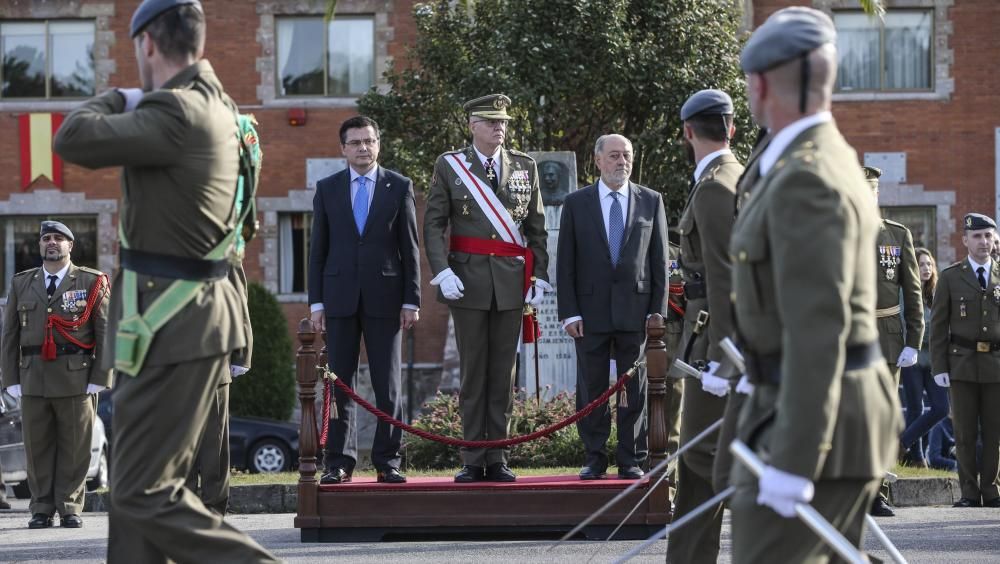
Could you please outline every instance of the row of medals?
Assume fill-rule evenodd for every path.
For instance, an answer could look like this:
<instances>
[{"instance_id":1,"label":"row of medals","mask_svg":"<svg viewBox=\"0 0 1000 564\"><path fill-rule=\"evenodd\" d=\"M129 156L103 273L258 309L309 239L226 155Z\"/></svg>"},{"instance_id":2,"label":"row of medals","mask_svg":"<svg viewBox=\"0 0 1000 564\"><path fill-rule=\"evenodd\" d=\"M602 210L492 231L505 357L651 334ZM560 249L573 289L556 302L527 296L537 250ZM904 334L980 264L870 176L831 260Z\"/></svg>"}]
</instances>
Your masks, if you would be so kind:
<instances>
[{"instance_id":1,"label":"row of medals","mask_svg":"<svg viewBox=\"0 0 1000 564\"><path fill-rule=\"evenodd\" d=\"M901 247L897 246L881 245L878 247L880 258L879 263L885 270L885 275L887 280L891 280L895 279L896 271L896 267L901 263Z\"/></svg>"}]
</instances>

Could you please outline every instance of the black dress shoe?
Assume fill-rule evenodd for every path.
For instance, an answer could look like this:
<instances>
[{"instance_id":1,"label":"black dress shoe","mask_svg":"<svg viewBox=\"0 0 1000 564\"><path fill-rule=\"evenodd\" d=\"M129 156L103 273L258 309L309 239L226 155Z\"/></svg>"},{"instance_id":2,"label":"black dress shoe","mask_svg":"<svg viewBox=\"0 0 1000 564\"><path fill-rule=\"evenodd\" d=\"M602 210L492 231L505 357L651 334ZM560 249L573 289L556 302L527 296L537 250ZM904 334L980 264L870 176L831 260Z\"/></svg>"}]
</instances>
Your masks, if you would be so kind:
<instances>
[{"instance_id":1,"label":"black dress shoe","mask_svg":"<svg viewBox=\"0 0 1000 564\"><path fill-rule=\"evenodd\" d=\"M953 507L958 508L965 508L980 507L981 505L979 500L975 500L970 498L963 497L957 502L953 504Z\"/></svg>"},{"instance_id":2,"label":"black dress shoe","mask_svg":"<svg viewBox=\"0 0 1000 564\"><path fill-rule=\"evenodd\" d=\"M606 477L606 469L602 470L596 467L590 466L584 466L581 470L578 477L582 480L595 480L602 479Z\"/></svg>"},{"instance_id":3,"label":"black dress shoe","mask_svg":"<svg viewBox=\"0 0 1000 564\"><path fill-rule=\"evenodd\" d=\"M644 475L643 470L637 466L626 466L618 468L618 475L620 479L628 479L632 480L637 479L641 479Z\"/></svg>"},{"instance_id":4,"label":"black dress shoe","mask_svg":"<svg viewBox=\"0 0 1000 564\"><path fill-rule=\"evenodd\" d=\"M895 513L886 500L881 494L874 498L870 511L870 515L877 517L891 517L895 516Z\"/></svg>"},{"instance_id":5,"label":"black dress shoe","mask_svg":"<svg viewBox=\"0 0 1000 564\"><path fill-rule=\"evenodd\" d=\"M74 514L68 514L70 515L61 516L61 527L68 528L82 528L83 524L82 518L78 515Z\"/></svg>"},{"instance_id":6,"label":"black dress shoe","mask_svg":"<svg viewBox=\"0 0 1000 564\"><path fill-rule=\"evenodd\" d=\"M992 508L1000 508L1000 497L985 501L984 501L982 505L983 507Z\"/></svg>"},{"instance_id":7,"label":"black dress shoe","mask_svg":"<svg viewBox=\"0 0 1000 564\"><path fill-rule=\"evenodd\" d=\"M405 483L407 480L405 476L399 472L399 470L392 468L377 472L377 482L384 483L392 483L396 484L401 483Z\"/></svg>"},{"instance_id":8,"label":"black dress shoe","mask_svg":"<svg viewBox=\"0 0 1000 564\"><path fill-rule=\"evenodd\" d=\"M28 524L28 529L39 529L52 527L53 523L53 519L52 516L41 513L35 513Z\"/></svg>"},{"instance_id":9,"label":"black dress shoe","mask_svg":"<svg viewBox=\"0 0 1000 564\"><path fill-rule=\"evenodd\" d=\"M0 510L2 510L11 509L12 507L8 501L4 500L0 500Z\"/></svg>"},{"instance_id":10,"label":"black dress shoe","mask_svg":"<svg viewBox=\"0 0 1000 564\"><path fill-rule=\"evenodd\" d=\"M464 465L460 471L455 475L454 480L457 483L469 483L481 481L484 479L484 470L482 466Z\"/></svg>"},{"instance_id":11,"label":"black dress shoe","mask_svg":"<svg viewBox=\"0 0 1000 564\"><path fill-rule=\"evenodd\" d=\"M496 463L488 466L486 470L485 480L493 482L516 482L516 476L505 463Z\"/></svg>"},{"instance_id":12,"label":"black dress shoe","mask_svg":"<svg viewBox=\"0 0 1000 564\"><path fill-rule=\"evenodd\" d=\"M330 470L322 475L320 482L322 484L335 484L350 483L352 479L352 475L343 468L336 467Z\"/></svg>"}]
</instances>

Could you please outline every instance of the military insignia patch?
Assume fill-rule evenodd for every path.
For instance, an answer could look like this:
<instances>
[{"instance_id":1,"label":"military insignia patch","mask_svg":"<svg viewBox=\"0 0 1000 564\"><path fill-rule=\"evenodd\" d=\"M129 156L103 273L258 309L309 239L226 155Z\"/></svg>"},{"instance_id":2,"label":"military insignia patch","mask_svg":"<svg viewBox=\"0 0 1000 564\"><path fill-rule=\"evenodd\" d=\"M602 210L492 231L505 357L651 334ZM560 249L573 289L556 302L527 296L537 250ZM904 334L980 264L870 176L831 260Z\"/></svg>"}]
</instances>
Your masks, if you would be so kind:
<instances>
[{"instance_id":1,"label":"military insignia patch","mask_svg":"<svg viewBox=\"0 0 1000 564\"><path fill-rule=\"evenodd\" d=\"M531 183L529 170L512 170L507 185L507 190L512 200L513 206L509 211L514 221L519 225L525 220L528 214L531 195Z\"/></svg>"}]
</instances>

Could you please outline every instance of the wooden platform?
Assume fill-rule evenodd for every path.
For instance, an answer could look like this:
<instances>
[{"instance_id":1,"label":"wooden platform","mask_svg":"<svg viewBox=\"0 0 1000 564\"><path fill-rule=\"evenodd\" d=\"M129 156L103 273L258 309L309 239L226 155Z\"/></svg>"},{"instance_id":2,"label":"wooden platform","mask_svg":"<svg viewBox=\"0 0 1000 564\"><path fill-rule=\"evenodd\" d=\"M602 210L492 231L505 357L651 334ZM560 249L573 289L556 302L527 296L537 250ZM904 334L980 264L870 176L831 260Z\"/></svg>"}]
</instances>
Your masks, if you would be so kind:
<instances>
[{"instance_id":1,"label":"wooden platform","mask_svg":"<svg viewBox=\"0 0 1000 564\"><path fill-rule=\"evenodd\" d=\"M575 476L531 476L519 478L515 483L489 483L457 484L450 478L432 478L410 477L407 484L378 484L372 478L343 485L320 486L317 494L319 520L295 520L303 542L351 542L456 538L484 540L502 538L559 538L616 495L634 482L613 478L583 482ZM643 504L616 535L616 539L646 539L669 521L666 487L661 485ZM641 486L582 532L581 539L605 539L647 491L651 484L647 478Z\"/></svg>"},{"instance_id":2,"label":"wooden platform","mask_svg":"<svg viewBox=\"0 0 1000 564\"><path fill-rule=\"evenodd\" d=\"M605 480L581 481L575 476L522 476L514 483L490 483L456 484L451 477L435 478L409 476L407 484L378 484L372 478L347 484L319 486L317 472L318 429L316 407L317 366L326 365L325 349L317 351L317 337L307 319L300 321L296 371L302 412L297 514L294 522L303 542L372 542L394 540L438 540L459 538L473 540L560 538L635 481L618 479L613 473ZM650 463L654 466L666 457L666 428L662 413L667 364L663 339L665 328L661 316L653 315L647 326L647 361ZM647 497L614 537L618 539L646 539L669 523L669 489L664 481ZM577 538L604 540L648 491L659 476L646 476L640 486L581 532Z\"/></svg>"}]
</instances>

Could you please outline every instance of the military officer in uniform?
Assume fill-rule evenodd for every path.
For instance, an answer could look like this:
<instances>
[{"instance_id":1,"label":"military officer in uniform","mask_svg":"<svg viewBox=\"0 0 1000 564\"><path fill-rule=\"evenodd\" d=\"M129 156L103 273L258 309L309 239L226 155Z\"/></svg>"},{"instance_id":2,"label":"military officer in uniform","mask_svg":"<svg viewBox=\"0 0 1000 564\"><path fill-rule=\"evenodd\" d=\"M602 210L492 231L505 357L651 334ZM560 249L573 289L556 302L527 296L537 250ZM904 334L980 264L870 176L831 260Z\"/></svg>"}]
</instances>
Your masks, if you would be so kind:
<instances>
[{"instance_id":1,"label":"military officer in uniform","mask_svg":"<svg viewBox=\"0 0 1000 564\"><path fill-rule=\"evenodd\" d=\"M113 89L84 103L68 115L54 138L54 147L64 160L90 168L123 166L119 228L122 266L114 281L107 333L114 341L114 365L119 374L116 381L108 562L276 562L271 554L210 510L184 486L219 386L230 369L230 353L247 345L242 299L231 274L244 218L236 216L241 145L236 108L204 55L205 15L198 0L143 0L132 16L130 28L142 89Z\"/></svg>"},{"instance_id":2,"label":"military officer in uniform","mask_svg":"<svg viewBox=\"0 0 1000 564\"><path fill-rule=\"evenodd\" d=\"M702 90L692 95L681 108L684 140L692 164L696 164L692 188L679 224L681 239L680 263L687 303L683 343L685 362L704 368L700 387L695 381L685 387L682 411L681 446L723 417L731 380L738 375L733 368L719 368L724 356L718 343L732 333L731 288L731 268L728 251L730 232L735 211L737 182L744 169L729 149L729 141L735 133L732 101L729 95L719 90ZM680 518L714 496L712 475L718 435L713 433L680 457L677 472L676 518ZM716 562L718 555L723 509L720 502L714 510L707 511L685 528L670 535L667 550L667 562Z\"/></svg>"},{"instance_id":3,"label":"military officer in uniform","mask_svg":"<svg viewBox=\"0 0 1000 564\"><path fill-rule=\"evenodd\" d=\"M810 8L794 7L777 11L751 36L740 57L746 75L750 106L757 122L769 128L771 140L759 159L760 177L738 215L731 239L736 330L744 350L749 378L755 387L740 413L739 435L765 462L765 471L757 478L736 461L730 479L737 489L731 501L734 562L796 562L829 558L833 551L795 517L795 504L810 503L856 547L862 543L864 518L885 472L894 461L901 418L896 389L879 347L876 319L876 245L879 213L856 160L856 154L839 132L830 112L837 60L835 27L827 14Z\"/></svg>"},{"instance_id":4,"label":"military officer in uniform","mask_svg":"<svg viewBox=\"0 0 1000 564\"><path fill-rule=\"evenodd\" d=\"M83 508L86 476L90 461L90 447L98 393L111 385L111 372L97 365L106 355L103 340L106 327L109 289L106 275L96 270L75 265L70 261L75 238L68 227L58 221L42 221L40 232L40 251L44 266L17 273L11 283L4 315L2 342L2 382L10 395L21 398L23 436L28 468L28 483L31 493L29 529L51 528L54 513L59 512L61 527L80 528L83 523L80 514Z\"/></svg>"},{"instance_id":5,"label":"military officer in uniform","mask_svg":"<svg viewBox=\"0 0 1000 564\"><path fill-rule=\"evenodd\" d=\"M461 387L460 405L465 440L501 440L507 438L513 398L515 358L525 305L539 305L545 293L552 290L547 280L546 232L536 164L527 154L503 147L507 132L509 98L499 93L470 100L463 107L468 115L473 144L463 149L442 154L436 161L424 218L424 240L430 266L435 275L430 284L439 287L439 300L448 305L453 318L460 358ZM455 477L456 482L517 480L508 467L506 449L461 449L463 468Z\"/></svg>"},{"instance_id":6,"label":"military officer in uniform","mask_svg":"<svg viewBox=\"0 0 1000 564\"><path fill-rule=\"evenodd\" d=\"M997 237L995 220L982 214L970 213L964 217L963 242L969 252L967 258L941 271L932 306L930 325L930 349L932 370L936 384L950 388L951 411L954 427L961 497L954 507L1000 507L1000 409L1000 337L1000 265L989 255ZM977 441L982 438L981 467L977 462Z\"/></svg>"},{"instance_id":7,"label":"military officer in uniform","mask_svg":"<svg viewBox=\"0 0 1000 564\"><path fill-rule=\"evenodd\" d=\"M882 218L877 242L878 256L878 293L876 315L878 320L879 338L883 356L887 361L895 383L898 388L900 369L916 364L923 337L924 328L921 281L911 233L903 224ZM872 515L886 517L895 515L888 503L885 493L889 486L883 482L883 487L874 501L871 510ZM876 203L878 202L878 186L881 169L864 165L865 176L872 188Z\"/></svg>"}]
</instances>

